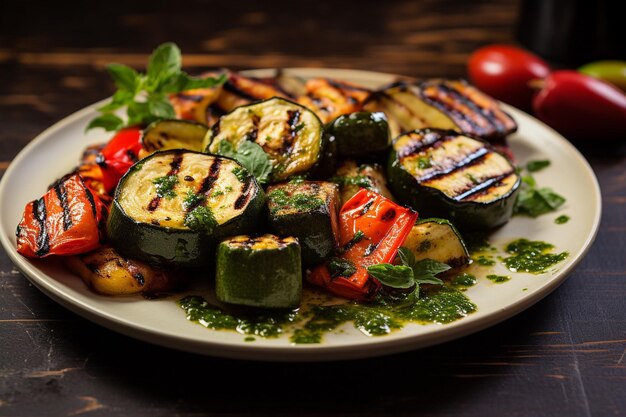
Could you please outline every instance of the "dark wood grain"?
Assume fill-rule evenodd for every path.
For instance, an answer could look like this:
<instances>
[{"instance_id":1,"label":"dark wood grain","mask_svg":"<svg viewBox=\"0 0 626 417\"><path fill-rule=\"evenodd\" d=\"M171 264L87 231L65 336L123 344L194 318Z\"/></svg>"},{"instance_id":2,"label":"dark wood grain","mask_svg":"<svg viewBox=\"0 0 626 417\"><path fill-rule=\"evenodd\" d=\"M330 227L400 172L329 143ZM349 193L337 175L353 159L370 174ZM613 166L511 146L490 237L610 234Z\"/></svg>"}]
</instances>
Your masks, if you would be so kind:
<instances>
[{"instance_id":1,"label":"dark wood grain","mask_svg":"<svg viewBox=\"0 0 626 417\"><path fill-rule=\"evenodd\" d=\"M333 363L307 364L260 363L203 357L154 346L108 331L67 311L38 291L16 270L4 252L0 253L0 416L65 416L322 415L525 416L626 416L626 153L623 143L575 143L588 158L599 179L603 194L603 218L598 238L590 252L560 289L527 311L495 327L454 342L422 350L380 358ZM202 1L141 3L119 0L103 2L3 2L0 11L0 176L22 147L53 122L113 92L103 67L112 60L141 68L153 46L168 39L178 43L185 54L185 65L191 72L208 67L244 68L286 66L315 66L357 68L419 76L465 77L465 62L470 50L489 42L512 42L518 4L514 1L412 1L380 2L351 0L337 4L315 1L257 3Z\"/></svg>"}]
</instances>

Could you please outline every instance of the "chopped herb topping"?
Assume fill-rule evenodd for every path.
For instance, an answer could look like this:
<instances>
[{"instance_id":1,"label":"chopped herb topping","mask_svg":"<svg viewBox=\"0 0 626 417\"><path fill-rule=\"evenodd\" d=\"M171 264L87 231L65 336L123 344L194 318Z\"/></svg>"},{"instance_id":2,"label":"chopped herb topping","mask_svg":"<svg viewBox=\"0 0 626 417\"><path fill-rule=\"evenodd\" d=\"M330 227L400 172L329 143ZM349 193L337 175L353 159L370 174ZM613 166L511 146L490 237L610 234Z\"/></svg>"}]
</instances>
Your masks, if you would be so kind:
<instances>
[{"instance_id":1,"label":"chopped herb topping","mask_svg":"<svg viewBox=\"0 0 626 417\"><path fill-rule=\"evenodd\" d=\"M188 213L187 214L184 221L184 225L190 229L196 231L201 231L207 233L211 233L217 225L217 222L210 208L203 206L198 206Z\"/></svg>"},{"instance_id":2,"label":"chopped herb topping","mask_svg":"<svg viewBox=\"0 0 626 417\"><path fill-rule=\"evenodd\" d=\"M485 277L495 283L503 283L509 281L511 278L509 276L499 275L490 274Z\"/></svg>"},{"instance_id":3,"label":"chopped herb topping","mask_svg":"<svg viewBox=\"0 0 626 417\"><path fill-rule=\"evenodd\" d=\"M331 278L344 277L349 277L356 273L356 266L350 261L346 259L336 257L332 257L328 263L328 270L330 274Z\"/></svg>"},{"instance_id":4,"label":"chopped herb topping","mask_svg":"<svg viewBox=\"0 0 626 417\"><path fill-rule=\"evenodd\" d=\"M162 198L173 199L176 195L174 191L174 187L178 182L178 177L175 175L166 175L168 176L159 177L152 180L152 182L156 187L156 191L158 196Z\"/></svg>"},{"instance_id":5,"label":"chopped herb topping","mask_svg":"<svg viewBox=\"0 0 626 417\"><path fill-rule=\"evenodd\" d=\"M420 169L427 169L432 167L432 160L429 158L428 157L420 156L417 160L417 167Z\"/></svg>"},{"instance_id":6,"label":"chopped herb topping","mask_svg":"<svg viewBox=\"0 0 626 417\"><path fill-rule=\"evenodd\" d=\"M243 168L239 167L235 167L231 172L235 175L240 182L244 182L247 179L248 175L246 171Z\"/></svg>"},{"instance_id":7,"label":"chopped herb topping","mask_svg":"<svg viewBox=\"0 0 626 417\"><path fill-rule=\"evenodd\" d=\"M302 193L296 193L289 195L284 189L277 189L270 192L267 196L275 207L271 209L272 215L282 210L286 210L294 208L298 210L302 210L307 211L316 209L324 205L325 203L322 199Z\"/></svg>"},{"instance_id":8,"label":"chopped herb topping","mask_svg":"<svg viewBox=\"0 0 626 417\"><path fill-rule=\"evenodd\" d=\"M526 169L530 172L535 172L547 167L551 164L550 160L535 160L528 162L526 165Z\"/></svg>"},{"instance_id":9,"label":"chopped herb topping","mask_svg":"<svg viewBox=\"0 0 626 417\"><path fill-rule=\"evenodd\" d=\"M189 190L183 202L183 208L184 210L188 210L199 205L206 199L205 195L201 194L197 194L191 190Z\"/></svg>"},{"instance_id":10,"label":"chopped herb topping","mask_svg":"<svg viewBox=\"0 0 626 417\"><path fill-rule=\"evenodd\" d=\"M373 189L374 185L373 181L368 176L360 175L355 176L335 176L330 178L329 181L337 184L341 186L355 186L368 189Z\"/></svg>"}]
</instances>

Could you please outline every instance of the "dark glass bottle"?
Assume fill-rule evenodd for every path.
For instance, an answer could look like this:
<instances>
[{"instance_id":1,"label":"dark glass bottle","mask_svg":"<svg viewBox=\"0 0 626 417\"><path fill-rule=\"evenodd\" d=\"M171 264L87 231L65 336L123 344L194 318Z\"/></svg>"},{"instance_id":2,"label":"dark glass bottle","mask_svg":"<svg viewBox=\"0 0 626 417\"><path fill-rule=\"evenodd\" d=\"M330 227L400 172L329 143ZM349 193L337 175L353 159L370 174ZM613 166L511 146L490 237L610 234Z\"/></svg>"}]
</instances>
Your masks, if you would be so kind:
<instances>
[{"instance_id":1,"label":"dark glass bottle","mask_svg":"<svg viewBox=\"0 0 626 417\"><path fill-rule=\"evenodd\" d=\"M623 11L626 5L623 0L522 0L517 29L517 38L523 46L552 62L572 66L577 66L591 61L608 59L626 60L626 22Z\"/></svg>"}]
</instances>

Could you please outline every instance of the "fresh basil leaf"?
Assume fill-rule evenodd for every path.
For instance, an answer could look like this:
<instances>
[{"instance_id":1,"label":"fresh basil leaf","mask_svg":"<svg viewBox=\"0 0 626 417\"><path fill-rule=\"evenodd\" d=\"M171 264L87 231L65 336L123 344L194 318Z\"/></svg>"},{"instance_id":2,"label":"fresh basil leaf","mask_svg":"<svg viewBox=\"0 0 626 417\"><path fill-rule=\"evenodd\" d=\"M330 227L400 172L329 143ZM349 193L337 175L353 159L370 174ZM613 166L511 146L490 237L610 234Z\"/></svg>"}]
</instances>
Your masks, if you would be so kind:
<instances>
[{"instance_id":1,"label":"fresh basil leaf","mask_svg":"<svg viewBox=\"0 0 626 417\"><path fill-rule=\"evenodd\" d=\"M527 176L522 176L522 178L521 179L523 183L531 187L535 187L536 183L536 182L533 176L529 175L525 175Z\"/></svg>"},{"instance_id":2,"label":"fresh basil leaf","mask_svg":"<svg viewBox=\"0 0 626 417\"><path fill-rule=\"evenodd\" d=\"M118 89L134 93L138 86L141 77L139 73L132 68L122 64L117 64L113 63L106 66L107 71L115 83Z\"/></svg>"},{"instance_id":3,"label":"fresh basil leaf","mask_svg":"<svg viewBox=\"0 0 626 417\"><path fill-rule=\"evenodd\" d=\"M412 268L408 266L402 265L378 264L367 267L368 273L382 283L383 285L394 288L407 289L415 285L415 282Z\"/></svg>"},{"instance_id":4,"label":"fresh basil leaf","mask_svg":"<svg viewBox=\"0 0 626 417\"><path fill-rule=\"evenodd\" d=\"M550 160L535 160L528 162L526 165L526 169L530 172L534 172L538 171L547 167L551 164Z\"/></svg>"},{"instance_id":5,"label":"fresh basil leaf","mask_svg":"<svg viewBox=\"0 0 626 417\"><path fill-rule=\"evenodd\" d=\"M162 86L161 91L171 93L195 89L207 88L211 88L217 85L219 85L226 81L226 74L222 74L218 77L193 77L181 71L180 73L173 77L164 84Z\"/></svg>"},{"instance_id":6,"label":"fresh basil leaf","mask_svg":"<svg viewBox=\"0 0 626 417\"><path fill-rule=\"evenodd\" d=\"M564 204L566 200L561 196L557 194L549 188L545 187L538 190L533 188L520 190L514 210L515 214L525 214L532 217L536 217L554 211Z\"/></svg>"},{"instance_id":7,"label":"fresh basil leaf","mask_svg":"<svg viewBox=\"0 0 626 417\"><path fill-rule=\"evenodd\" d=\"M437 274L444 272L450 269L450 266L444 263L439 262L432 259L424 259L413 263L413 270L415 282L419 284L425 284L442 285L443 281L436 277Z\"/></svg>"},{"instance_id":8,"label":"fresh basil leaf","mask_svg":"<svg viewBox=\"0 0 626 417\"><path fill-rule=\"evenodd\" d=\"M148 103L148 111L154 116L158 118L170 119L176 117L175 111L169 100L166 96L162 95L153 95L155 94L149 96Z\"/></svg>"},{"instance_id":9,"label":"fresh basil leaf","mask_svg":"<svg viewBox=\"0 0 626 417\"><path fill-rule=\"evenodd\" d=\"M269 176L272 170L272 165L268 155L266 154L261 146L254 142L248 141L244 141L238 146L236 159L253 175L254 175L259 183L264 184L269 181Z\"/></svg>"},{"instance_id":10,"label":"fresh basil leaf","mask_svg":"<svg viewBox=\"0 0 626 417\"><path fill-rule=\"evenodd\" d=\"M150 113L148 102L142 102L134 101L129 103L127 107L127 112L128 120L126 124L128 126L143 124L148 124L157 119Z\"/></svg>"},{"instance_id":11,"label":"fresh basil leaf","mask_svg":"<svg viewBox=\"0 0 626 417\"><path fill-rule=\"evenodd\" d=\"M147 79L149 91L154 91L161 85L180 72L182 59L180 49L173 43L169 42L161 45L156 48L151 55L149 61L147 68Z\"/></svg>"},{"instance_id":12,"label":"fresh basil leaf","mask_svg":"<svg viewBox=\"0 0 626 417\"><path fill-rule=\"evenodd\" d=\"M403 265L411 267L415 264L415 257L412 251L409 249L405 247L400 247L397 252L397 256L402 264Z\"/></svg>"},{"instance_id":13,"label":"fresh basil leaf","mask_svg":"<svg viewBox=\"0 0 626 417\"><path fill-rule=\"evenodd\" d=\"M108 131L114 131L118 130L123 127L124 121L120 118L113 114L104 114L91 120L86 129L87 130L94 128L102 128Z\"/></svg>"},{"instance_id":14,"label":"fresh basil leaf","mask_svg":"<svg viewBox=\"0 0 626 417\"><path fill-rule=\"evenodd\" d=\"M113 96L110 102L98 108L97 110L103 113L109 113L127 105L132 102L134 97L134 93L124 90L118 90Z\"/></svg>"}]
</instances>

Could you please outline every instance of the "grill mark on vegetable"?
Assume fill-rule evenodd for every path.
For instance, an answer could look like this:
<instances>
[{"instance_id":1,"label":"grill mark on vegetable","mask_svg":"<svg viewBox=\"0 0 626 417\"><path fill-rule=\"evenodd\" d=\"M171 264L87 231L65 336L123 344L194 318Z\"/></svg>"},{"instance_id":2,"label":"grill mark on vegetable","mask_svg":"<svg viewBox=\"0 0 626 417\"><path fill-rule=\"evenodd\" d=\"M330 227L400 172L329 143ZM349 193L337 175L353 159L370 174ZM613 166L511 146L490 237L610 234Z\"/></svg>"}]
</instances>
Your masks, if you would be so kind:
<instances>
[{"instance_id":1,"label":"grill mark on vegetable","mask_svg":"<svg viewBox=\"0 0 626 417\"><path fill-rule=\"evenodd\" d=\"M256 114L252 116L252 128L245 134L244 139L253 142L255 142L258 136L258 131L259 129L260 117Z\"/></svg>"},{"instance_id":2,"label":"grill mark on vegetable","mask_svg":"<svg viewBox=\"0 0 626 417\"><path fill-rule=\"evenodd\" d=\"M124 258L125 264L125 268L128 272L137 282L140 286L144 286L145 284L145 279L143 275L137 266L131 263L128 259Z\"/></svg>"},{"instance_id":3,"label":"grill mark on vegetable","mask_svg":"<svg viewBox=\"0 0 626 417\"><path fill-rule=\"evenodd\" d=\"M220 119L218 119L218 121L211 127L213 139L219 135L221 129L220 126Z\"/></svg>"},{"instance_id":4,"label":"grill mark on vegetable","mask_svg":"<svg viewBox=\"0 0 626 417\"><path fill-rule=\"evenodd\" d=\"M397 151L399 158L405 158L414 154L421 152L426 151L432 148L436 148L441 146L445 143L454 139L456 137L448 134L443 136L437 132L428 132L423 134L422 138L415 141Z\"/></svg>"},{"instance_id":5,"label":"grill mark on vegetable","mask_svg":"<svg viewBox=\"0 0 626 417\"><path fill-rule=\"evenodd\" d=\"M463 190L458 191L454 197L451 197L456 201L461 201L475 194L493 186L501 181L513 173L513 171L509 171L499 175L495 175L491 177L483 179L479 184L473 184L469 187Z\"/></svg>"},{"instance_id":6,"label":"grill mark on vegetable","mask_svg":"<svg viewBox=\"0 0 626 417\"><path fill-rule=\"evenodd\" d=\"M170 165L170 169L166 176L176 175L179 171L183 161L183 157L182 153L176 153ZM158 207L162 198L161 196L157 195L150 202L147 208L148 212L154 212Z\"/></svg>"},{"instance_id":7,"label":"grill mark on vegetable","mask_svg":"<svg viewBox=\"0 0 626 417\"><path fill-rule=\"evenodd\" d=\"M483 195L489 195L492 191L500 186L504 185L504 180L514 174L512 170L510 173L497 176L500 178L492 177L496 180L490 183L488 187L478 190L464 197L464 200L471 201ZM510 189L506 191L507 194L512 190Z\"/></svg>"},{"instance_id":8,"label":"grill mark on vegetable","mask_svg":"<svg viewBox=\"0 0 626 417\"><path fill-rule=\"evenodd\" d=\"M418 182L422 182L433 181L445 176L449 175L458 170L464 169L476 164L482 161L491 152L486 148L480 148L472 153L468 155L462 160L446 169L441 169L420 177L415 177Z\"/></svg>"},{"instance_id":9,"label":"grill mark on vegetable","mask_svg":"<svg viewBox=\"0 0 626 417\"><path fill-rule=\"evenodd\" d=\"M462 91L447 85L442 85L443 89L455 99L469 107L481 116L481 118L485 121L487 126L480 127L481 130L481 134L491 136L490 130L494 130L497 132L503 132L502 126L500 126L496 123L498 122L494 114L481 107ZM469 115L465 117L469 119Z\"/></svg>"},{"instance_id":10,"label":"grill mark on vegetable","mask_svg":"<svg viewBox=\"0 0 626 417\"><path fill-rule=\"evenodd\" d=\"M242 192L241 194L237 199L234 204L234 208L237 210L243 208L248 201L249 199L252 186L252 177L248 177L242 188Z\"/></svg>"},{"instance_id":11,"label":"grill mark on vegetable","mask_svg":"<svg viewBox=\"0 0 626 417\"><path fill-rule=\"evenodd\" d=\"M49 253L50 249L49 240L49 236L46 223L47 214L44 197L32 202L32 210L34 218L36 219L39 226L39 231L36 242L37 246L36 256L41 257Z\"/></svg>"},{"instance_id":12,"label":"grill mark on vegetable","mask_svg":"<svg viewBox=\"0 0 626 417\"><path fill-rule=\"evenodd\" d=\"M219 174L222 162L221 158L214 158L209 169L208 175L203 180L197 194L203 195L207 195L212 188L219 177ZM205 199L197 199L191 204L186 207L186 212L191 212L202 203Z\"/></svg>"},{"instance_id":13,"label":"grill mark on vegetable","mask_svg":"<svg viewBox=\"0 0 626 417\"><path fill-rule=\"evenodd\" d=\"M359 216L362 216L366 214L374 203L374 199L370 199L364 206L361 211L360 210Z\"/></svg>"},{"instance_id":14,"label":"grill mark on vegetable","mask_svg":"<svg viewBox=\"0 0 626 417\"><path fill-rule=\"evenodd\" d=\"M393 220L396 216L396 210L393 208L389 208L381 217L381 221L386 222Z\"/></svg>"},{"instance_id":15,"label":"grill mark on vegetable","mask_svg":"<svg viewBox=\"0 0 626 417\"><path fill-rule=\"evenodd\" d=\"M62 218L63 216L63 227L65 231L69 230L73 225L71 217L71 214L69 210L67 196L67 192L63 183L59 181L54 187L55 192L58 200L63 211Z\"/></svg>"},{"instance_id":16,"label":"grill mark on vegetable","mask_svg":"<svg viewBox=\"0 0 626 417\"><path fill-rule=\"evenodd\" d=\"M494 111L493 108L480 106L476 101L472 100L470 96L459 88L452 86L453 87L448 87L450 91L454 92L455 95L461 95L467 98L472 107L481 113L483 116L500 135L504 135L507 129L504 121L499 118Z\"/></svg>"},{"instance_id":17,"label":"grill mark on vegetable","mask_svg":"<svg viewBox=\"0 0 626 417\"><path fill-rule=\"evenodd\" d=\"M288 130L286 132L283 136L281 151L283 155L284 154L290 151L292 147L298 131L297 127L299 123L301 114L300 110L288 110L287 113L288 118L286 123L287 123Z\"/></svg>"},{"instance_id":18,"label":"grill mark on vegetable","mask_svg":"<svg viewBox=\"0 0 626 417\"><path fill-rule=\"evenodd\" d=\"M91 206L91 209L94 220L95 219L97 218L97 210L94 197L93 195L87 186L81 181L82 186L86 196Z\"/></svg>"},{"instance_id":19,"label":"grill mark on vegetable","mask_svg":"<svg viewBox=\"0 0 626 417\"><path fill-rule=\"evenodd\" d=\"M185 101L190 101L195 102L197 103L202 101L204 97L203 95L197 94L196 94L179 93L175 95L176 98Z\"/></svg>"},{"instance_id":20,"label":"grill mark on vegetable","mask_svg":"<svg viewBox=\"0 0 626 417\"><path fill-rule=\"evenodd\" d=\"M249 101L255 101L259 100L259 97L252 96L251 94L245 91L235 84L234 84L232 79L224 83L222 87L223 89L240 97Z\"/></svg>"},{"instance_id":21,"label":"grill mark on vegetable","mask_svg":"<svg viewBox=\"0 0 626 417\"><path fill-rule=\"evenodd\" d=\"M420 89L420 96L428 103L434 106L453 117L455 124L460 125L465 125L464 131L472 131L479 132L482 136L486 128L481 126L472 118L468 114L464 113L458 108L453 105L460 102L466 105L473 103L466 97L458 93L454 94L447 86L440 84L435 85L427 85ZM451 97L453 103L446 103L440 96L441 93L457 97ZM440 94L427 95L427 90L429 88ZM479 112L480 116L484 119L484 116ZM486 121L490 124L488 120Z\"/></svg>"}]
</instances>

